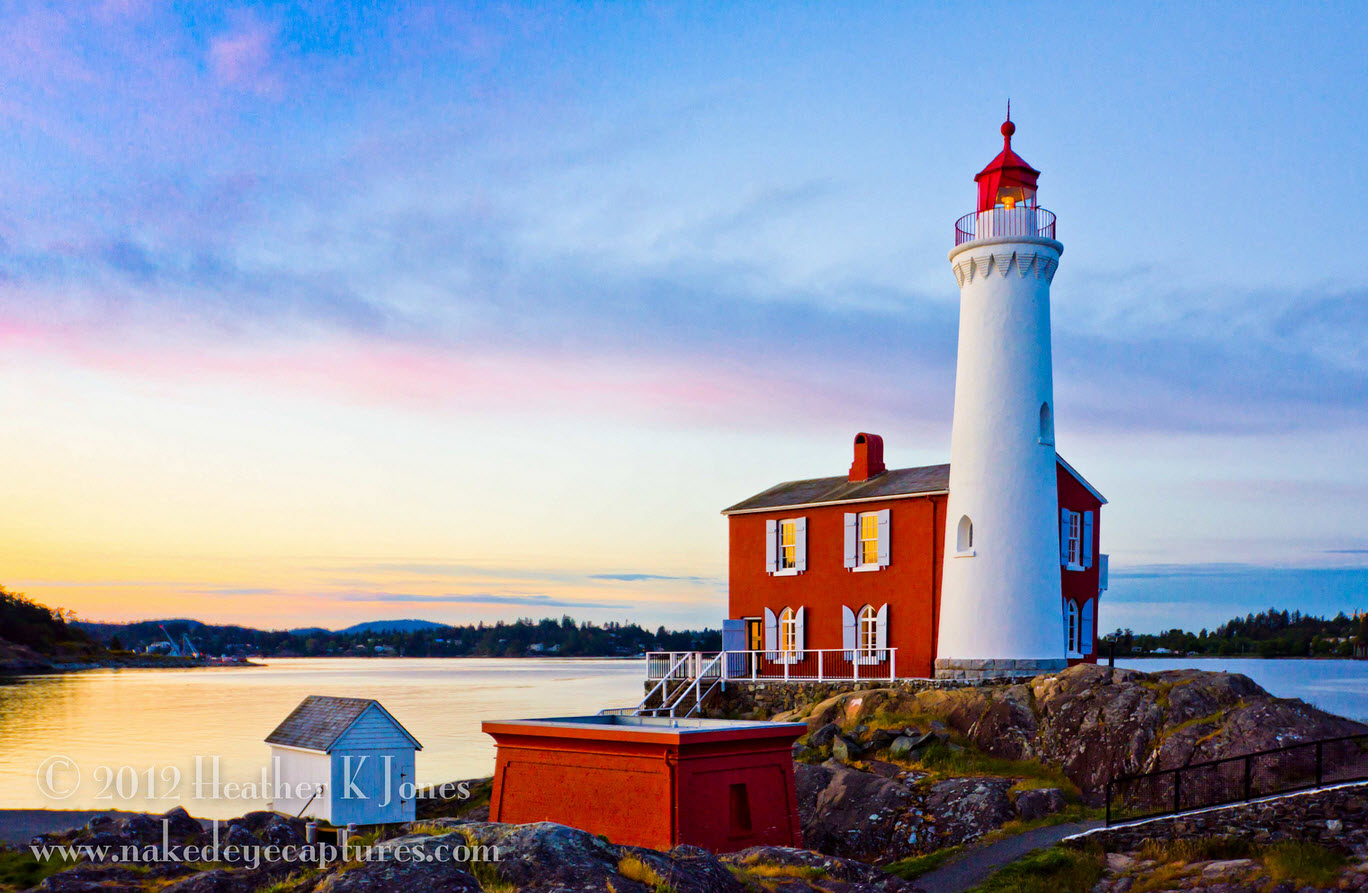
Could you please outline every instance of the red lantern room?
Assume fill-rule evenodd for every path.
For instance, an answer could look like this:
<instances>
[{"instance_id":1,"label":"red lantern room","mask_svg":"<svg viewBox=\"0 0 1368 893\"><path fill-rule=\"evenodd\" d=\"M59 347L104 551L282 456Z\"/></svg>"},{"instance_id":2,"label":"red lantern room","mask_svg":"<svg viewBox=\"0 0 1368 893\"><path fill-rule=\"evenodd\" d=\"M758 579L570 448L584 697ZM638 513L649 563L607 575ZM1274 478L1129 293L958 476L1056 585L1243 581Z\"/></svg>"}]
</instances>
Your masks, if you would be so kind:
<instances>
[{"instance_id":1,"label":"red lantern room","mask_svg":"<svg viewBox=\"0 0 1368 893\"><path fill-rule=\"evenodd\" d=\"M1010 111L1008 119L1000 128L1004 138L1004 148L975 178L978 188L978 212L987 211L997 207L1013 208L1019 205L1036 207L1037 182L1040 172L1034 169L1012 150L1011 141L1016 126L1010 121Z\"/></svg>"}]
</instances>

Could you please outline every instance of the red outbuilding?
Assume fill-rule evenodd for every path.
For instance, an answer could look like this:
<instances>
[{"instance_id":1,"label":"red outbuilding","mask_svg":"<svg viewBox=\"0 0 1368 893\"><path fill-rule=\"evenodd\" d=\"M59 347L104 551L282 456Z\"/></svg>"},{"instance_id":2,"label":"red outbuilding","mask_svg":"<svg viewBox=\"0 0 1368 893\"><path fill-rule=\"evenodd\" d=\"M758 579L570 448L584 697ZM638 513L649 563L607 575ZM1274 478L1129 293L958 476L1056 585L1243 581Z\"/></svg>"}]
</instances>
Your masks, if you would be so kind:
<instances>
[{"instance_id":1,"label":"red outbuilding","mask_svg":"<svg viewBox=\"0 0 1368 893\"><path fill-rule=\"evenodd\" d=\"M722 853L759 845L802 846L791 750L793 741L806 732L806 724L609 715L483 722L482 729L496 740L497 754L489 820L515 824L549 820L606 836L611 842L665 850L684 843Z\"/></svg>"},{"instance_id":2,"label":"red outbuilding","mask_svg":"<svg viewBox=\"0 0 1368 893\"><path fill-rule=\"evenodd\" d=\"M729 619L724 626L724 651L749 653L729 660L751 663L747 667L729 666L728 675L814 679L934 677L950 465L886 469L881 436L863 433L855 437L853 460L847 475L781 483L724 510L729 522ZM1101 494L1062 458L1056 458L1060 514L1060 581L1065 640L1070 663L1097 661L1097 602L1107 585L1107 556L1099 553Z\"/></svg>"}]
</instances>

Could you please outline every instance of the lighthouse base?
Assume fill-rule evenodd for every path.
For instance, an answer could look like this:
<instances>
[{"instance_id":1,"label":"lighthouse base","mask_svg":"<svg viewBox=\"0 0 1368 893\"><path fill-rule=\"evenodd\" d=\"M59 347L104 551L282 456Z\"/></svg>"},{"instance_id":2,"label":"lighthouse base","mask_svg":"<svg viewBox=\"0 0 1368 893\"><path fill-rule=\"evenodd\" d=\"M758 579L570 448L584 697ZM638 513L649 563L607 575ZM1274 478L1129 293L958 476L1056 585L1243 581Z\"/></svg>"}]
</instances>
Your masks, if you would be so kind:
<instances>
[{"instance_id":1,"label":"lighthouse base","mask_svg":"<svg viewBox=\"0 0 1368 893\"><path fill-rule=\"evenodd\" d=\"M1065 658L1051 659L968 659L941 658L935 661L935 678L971 681L1031 677L1042 674L1058 672L1067 668L1068 662Z\"/></svg>"}]
</instances>

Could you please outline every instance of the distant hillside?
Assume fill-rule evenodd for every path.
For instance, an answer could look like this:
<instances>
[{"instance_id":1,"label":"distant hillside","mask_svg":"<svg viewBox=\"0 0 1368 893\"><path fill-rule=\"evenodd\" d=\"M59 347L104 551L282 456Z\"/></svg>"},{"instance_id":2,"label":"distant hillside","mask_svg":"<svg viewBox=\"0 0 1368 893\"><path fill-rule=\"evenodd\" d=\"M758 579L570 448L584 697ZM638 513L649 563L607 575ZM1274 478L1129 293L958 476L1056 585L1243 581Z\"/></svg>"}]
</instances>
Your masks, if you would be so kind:
<instances>
[{"instance_id":1,"label":"distant hillside","mask_svg":"<svg viewBox=\"0 0 1368 893\"><path fill-rule=\"evenodd\" d=\"M468 656L633 656L645 651L717 650L722 639L718 630L670 631L661 626L654 633L636 624L577 622L567 616L558 620L550 619L455 626L415 619L369 621L336 632L316 627L287 630L262 630L239 626L221 626L188 619L140 621L126 624L81 622L74 625L109 647L140 651L169 637L179 643L184 635L205 655L282 657L369 656L451 657Z\"/></svg>"},{"instance_id":2,"label":"distant hillside","mask_svg":"<svg viewBox=\"0 0 1368 893\"><path fill-rule=\"evenodd\" d=\"M365 622L356 624L339 631L343 634L398 632L409 632L417 630L428 630L445 628L444 624L416 619L400 619L398 620L386 620Z\"/></svg>"},{"instance_id":3,"label":"distant hillside","mask_svg":"<svg viewBox=\"0 0 1368 893\"><path fill-rule=\"evenodd\" d=\"M67 622L61 610L41 605L17 593L12 593L0 588L0 670L12 671L44 668L54 662L76 662L87 660L103 650L84 631Z\"/></svg>"}]
</instances>

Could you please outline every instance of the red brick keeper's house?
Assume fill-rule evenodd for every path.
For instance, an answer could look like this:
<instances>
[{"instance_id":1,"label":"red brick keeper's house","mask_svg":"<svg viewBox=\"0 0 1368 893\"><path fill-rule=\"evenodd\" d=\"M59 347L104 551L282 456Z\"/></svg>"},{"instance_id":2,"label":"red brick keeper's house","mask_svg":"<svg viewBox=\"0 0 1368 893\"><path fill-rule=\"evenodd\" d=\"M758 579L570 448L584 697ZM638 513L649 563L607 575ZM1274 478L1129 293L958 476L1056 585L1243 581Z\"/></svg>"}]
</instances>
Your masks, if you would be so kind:
<instances>
[{"instance_id":1,"label":"red brick keeper's house","mask_svg":"<svg viewBox=\"0 0 1368 893\"><path fill-rule=\"evenodd\" d=\"M950 465L886 469L880 436L862 433L855 438L854 459L847 475L781 483L724 510L729 522L729 608L723 650L759 652L750 658L772 678L775 664L785 665L792 676L840 678L934 677ZM1098 553L1102 495L1062 458L1056 459L1060 516L1060 588L1069 663L1097 661L1097 602L1107 586L1107 556Z\"/></svg>"}]
</instances>

